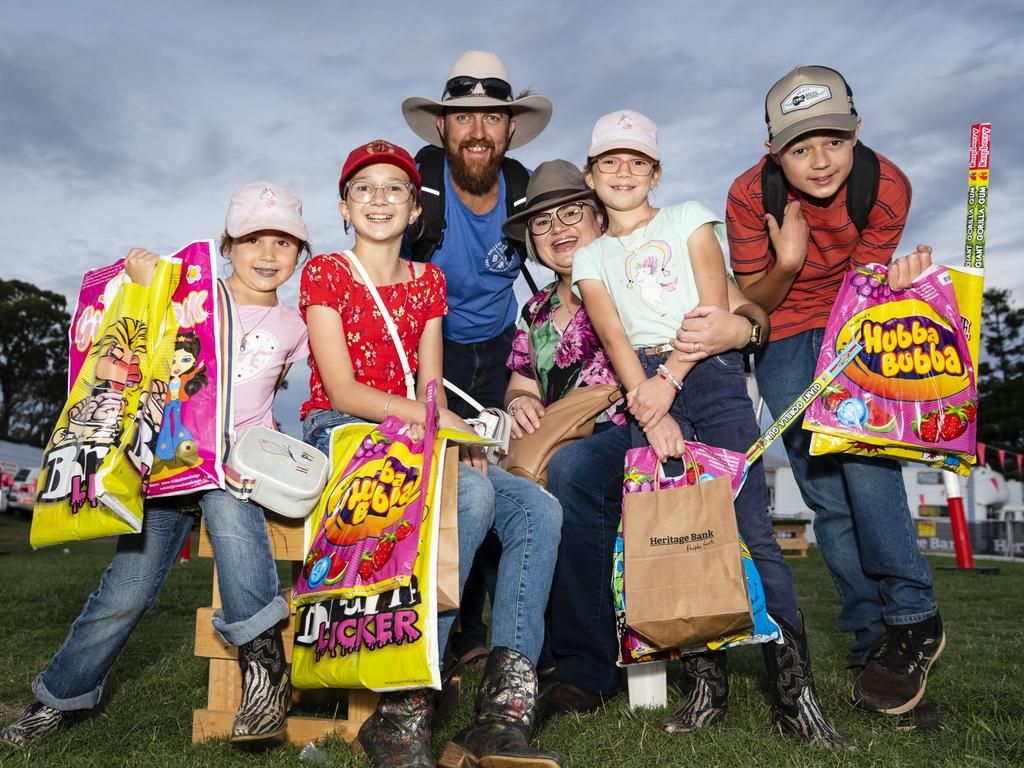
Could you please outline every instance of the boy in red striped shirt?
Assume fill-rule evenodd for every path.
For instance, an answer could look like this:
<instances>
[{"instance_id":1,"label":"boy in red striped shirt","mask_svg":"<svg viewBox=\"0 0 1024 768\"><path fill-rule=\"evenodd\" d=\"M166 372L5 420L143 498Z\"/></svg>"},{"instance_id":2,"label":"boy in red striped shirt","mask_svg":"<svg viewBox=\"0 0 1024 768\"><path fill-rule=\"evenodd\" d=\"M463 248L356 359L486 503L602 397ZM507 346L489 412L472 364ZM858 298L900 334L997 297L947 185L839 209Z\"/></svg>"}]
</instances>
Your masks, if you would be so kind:
<instances>
[{"instance_id":1,"label":"boy in red striped shirt","mask_svg":"<svg viewBox=\"0 0 1024 768\"><path fill-rule=\"evenodd\" d=\"M784 411L812 380L827 320L846 271L873 262L888 265L899 242L911 202L911 185L893 162L858 143L860 123L849 87L840 73L822 66L797 67L771 88L766 99L767 154L730 186L726 218L732 268L744 293L771 314L770 338L755 359L759 389L774 417ZM838 626L856 636L850 650L864 667L853 687L854 702L865 709L893 714L911 712L923 697L929 669L946 642L927 564L919 552L899 463L850 455L809 456L810 433L793 428L784 434L785 447L803 499L815 513L815 536L843 601ZM915 253L891 263L890 285L902 289L930 264L930 247L919 245Z\"/></svg>"}]
</instances>

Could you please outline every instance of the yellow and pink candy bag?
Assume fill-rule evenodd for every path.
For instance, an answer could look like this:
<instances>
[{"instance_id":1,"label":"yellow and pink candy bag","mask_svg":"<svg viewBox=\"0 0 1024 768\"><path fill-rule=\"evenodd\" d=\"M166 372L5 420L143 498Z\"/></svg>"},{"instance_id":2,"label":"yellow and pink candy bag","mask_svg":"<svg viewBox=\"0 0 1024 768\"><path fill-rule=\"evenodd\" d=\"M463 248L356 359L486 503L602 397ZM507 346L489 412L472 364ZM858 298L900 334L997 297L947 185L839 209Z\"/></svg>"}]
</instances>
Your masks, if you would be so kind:
<instances>
[{"instance_id":1,"label":"yellow and pink candy bag","mask_svg":"<svg viewBox=\"0 0 1024 768\"><path fill-rule=\"evenodd\" d=\"M813 433L811 454L846 452L906 459L943 467L966 475L975 460L977 406L978 402L972 350L964 329L972 329L962 318L950 271L937 265L924 272L908 290L894 292L887 286L887 267L874 264L852 270L846 275L827 326L816 374L828 367L839 352L852 338L864 347L808 409L802 426Z\"/></svg>"}]
</instances>

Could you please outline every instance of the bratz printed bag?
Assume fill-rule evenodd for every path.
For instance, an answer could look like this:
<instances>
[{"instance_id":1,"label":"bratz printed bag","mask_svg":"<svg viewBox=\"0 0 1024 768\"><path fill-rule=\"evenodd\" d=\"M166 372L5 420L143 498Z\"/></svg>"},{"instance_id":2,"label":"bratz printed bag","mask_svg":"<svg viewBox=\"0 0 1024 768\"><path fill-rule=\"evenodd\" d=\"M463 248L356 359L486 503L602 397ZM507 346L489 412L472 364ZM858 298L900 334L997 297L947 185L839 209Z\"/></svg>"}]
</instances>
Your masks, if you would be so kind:
<instances>
[{"instance_id":1,"label":"bratz printed bag","mask_svg":"<svg viewBox=\"0 0 1024 768\"><path fill-rule=\"evenodd\" d=\"M102 286L102 310L96 315L94 343L75 370L70 393L44 453L30 539L34 547L142 530L143 498L153 460L153 446L163 415L166 384L176 325L171 299L180 277L180 263L172 260L159 261L153 281L148 288L131 283L120 272L101 270L86 275L82 291Z\"/></svg>"},{"instance_id":2,"label":"bratz printed bag","mask_svg":"<svg viewBox=\"0 0 1024 768\"><path fill-rule=\"evenodd\" d=\"M875 264L849 271L845 278L827 326L816 372L821 373L850 339L860 340L863 349L806 412L803 427L813 433L811 454L841 452L888 456L948 468L966 476L975 460L977 404L974 364L976 342L970 342L965 332L971 327L961 313L951 272L935 265L916 279L910 288L895 293L887 286L887 267Z\"/></svg>"},{"instance_id":3,"label":"bratz printed bag","mask_svg":"<svg viewBox=\"0 0 1024 768\"><path fill-rule=\"evenodd\" d=\"M162 394L163 419L153 448L153 463L147 495L151 498L177 495L224 487L224 475L220 460L224 417L218 384L222 371L218 338L221 319L215 310L216 270L212 241L195 241L165 259L181 263L181 278L171 295L174 318L178 326L166 389ZM111 280L123 279L123 259L114 264L86 274L72 326L69 381L73 382L97 337L98 324L104 313L104 293Z\"/></svg>"}]
</instances>

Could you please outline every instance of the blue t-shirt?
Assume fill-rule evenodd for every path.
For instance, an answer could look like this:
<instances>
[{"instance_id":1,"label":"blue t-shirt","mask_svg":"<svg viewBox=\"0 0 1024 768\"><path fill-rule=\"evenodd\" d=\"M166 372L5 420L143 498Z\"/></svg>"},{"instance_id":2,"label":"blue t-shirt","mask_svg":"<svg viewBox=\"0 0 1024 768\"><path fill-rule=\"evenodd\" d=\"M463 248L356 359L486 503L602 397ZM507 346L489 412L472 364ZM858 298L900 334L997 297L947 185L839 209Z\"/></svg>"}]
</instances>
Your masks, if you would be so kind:
<instances>
[{"instance_id":1,"label":"blue t-shirt","mask_svg":"<svg viewBox=\"0 0 1024 768\"><path fill-rule=\"evenodd\" d=\"M444 168L446 226L442 246L435 251L431 261L445 273L449 312L443 320L443 337L459 343L468 344L494 339L517 319L517 306L513 286L520 269L519 256L501 233L501 226L506 217L505 188L504 175L499 175L499 193L497 203L490 212L478 216L462 203L451 182L447 159Z\"/></svg>"}]
</instances>

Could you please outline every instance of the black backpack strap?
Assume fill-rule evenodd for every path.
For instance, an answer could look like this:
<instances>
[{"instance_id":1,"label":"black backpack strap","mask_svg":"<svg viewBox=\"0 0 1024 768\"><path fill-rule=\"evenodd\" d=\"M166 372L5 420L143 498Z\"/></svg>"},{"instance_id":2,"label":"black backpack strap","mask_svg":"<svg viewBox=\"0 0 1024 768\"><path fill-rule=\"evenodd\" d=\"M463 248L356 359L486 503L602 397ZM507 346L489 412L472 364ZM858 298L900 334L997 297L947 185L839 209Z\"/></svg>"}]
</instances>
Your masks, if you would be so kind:
<instances>
[{"instance_id":1,"label":"black backpack strap","mask_svg":"<svg viewBox=\"0 0 1024 768\"><path fill-rule=\"evenodd\" d=\"M526 207L527 198L526 191L529 180L529 172L522 164L511 158L506 158L502 164L502 172L505 180L506 216L510 217ZM514 250L519 257L520 265L520 270L530 289L532 296L539 291L538 285L526 266L527 257L524 244L508 239L508 246Z\"/></svg>"},{"instance_id":2,"label":"black backpack strap","mask_svg":"<svg viewBox=\"0 0 1024 768\"><path fill-rule=\"evenodd\" d=\"M779 227L782 226L785 206L787 201L788 187L782 168L772 157L766 156L762 167L761 178L762 205L765 213L773 215Z\"/></svg>"},{"instance_id":3,"label":"black backpack strap","mask_svg":"<svg viewBox=\"0 0 1024 768\"><path fill-rule=\"evenodd\" d=\"M847 211L858 232L862 233L867 226L869 215L877 199L880 179L880 165L877 155L859 140L854 147L853 166L847 184Z\"/></svg>"},{"instance_id":4,"label":"black backpack strap","mask_svg":"<svg viewBox=\"0 0 1024 768\"><path fill-rule=\"evenodd\" d=\"M422 179L421 194L423 233L418 239L410 244L414 261L429 262L435 252L443 242L446 223L444 216L445 204L444 156L442 148L428 145L420 149L415 158Z\"/></svg>"}]
</instances>

